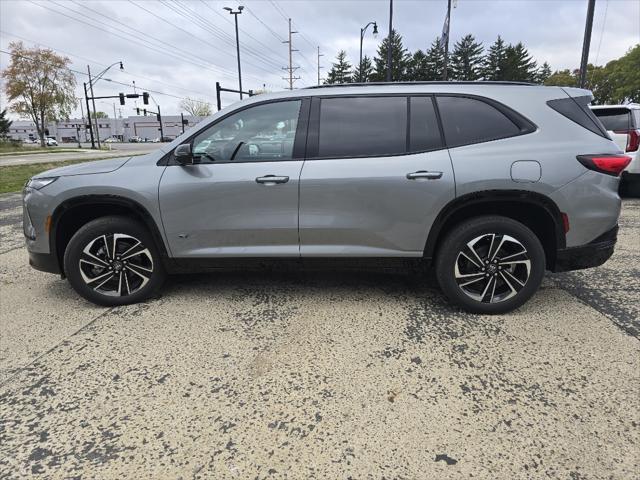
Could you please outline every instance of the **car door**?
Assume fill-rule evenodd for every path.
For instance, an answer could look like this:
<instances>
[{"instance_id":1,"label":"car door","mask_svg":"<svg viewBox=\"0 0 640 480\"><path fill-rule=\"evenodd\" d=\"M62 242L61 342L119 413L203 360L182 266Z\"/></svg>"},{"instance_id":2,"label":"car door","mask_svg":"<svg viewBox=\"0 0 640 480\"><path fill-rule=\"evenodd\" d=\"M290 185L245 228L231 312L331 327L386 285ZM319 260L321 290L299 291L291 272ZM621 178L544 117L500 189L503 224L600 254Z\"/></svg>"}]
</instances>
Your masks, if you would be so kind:
<instances>
[{"instance_id":1,"label":"car door","mask_svg":"<svg viewBox=\"0 0 640 480\"><path fill-rule=\"evenodd\" d=\"M304 101L298 99L256 104L232 113L196 135L191 141L194 164L185 166L169 163L159 184L159 198L164 229L172 255L177 258L192 258L233 256L250 257L281 256L299 256L298 231L298 181L303 162L305 127L298 128L300 117L304 118Z\"/></svg>"},{"instance_id":2,"label":"car door","mask_svg":"<svg viewBox=\"0 0 640 480\"><path fill-rule=\"evenodd\" d=\"M443 206L455 197L455 185L452 165L439 128L434 102L431 96L356 96L350 97L316 98L312 102L307 148L307 158L303 167L300 183L300 241L302 257L327 256L362 256L377 257L400 256L422 256L430 227Z\"/></svg>"}]
</instances>

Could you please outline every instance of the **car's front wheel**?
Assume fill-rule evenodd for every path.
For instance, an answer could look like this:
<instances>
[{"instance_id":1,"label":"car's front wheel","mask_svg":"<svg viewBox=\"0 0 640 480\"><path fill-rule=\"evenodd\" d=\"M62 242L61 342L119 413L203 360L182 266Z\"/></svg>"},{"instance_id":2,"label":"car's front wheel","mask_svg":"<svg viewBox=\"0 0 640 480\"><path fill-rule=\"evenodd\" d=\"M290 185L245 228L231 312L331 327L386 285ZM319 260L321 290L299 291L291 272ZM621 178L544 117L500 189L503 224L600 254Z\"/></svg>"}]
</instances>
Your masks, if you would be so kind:
<instances>
[{"instance_id":1,"label":"car's front wheel","mask_svg":"<svg viewBox=\"0 0 640 480\"><path fill-rule=\"evenodd\" d=\"M498 314L510 311L524 304L538 290L544 275L546 262L544 250L537 236L526 226L509 218L497 216L483 216L468 220L452 229L441 242L436 259L436 275L442 290L451 302L473 313Z\"/></svg>"},{"instance_id":2,"label":"car's front wheel","mask_svg":"<svg viewBox=\"0 0 640 480\"><path fill-rule=\"evenodd\" d=\"M155 294L163 284L166 274L157 248L153 239L145 227L129 218L118 216L110 216L96 219L81 227L73 236L67 246L64 257L64 271L71 285L80 295L94 303L105 306L114 306L140 302Z\"/></svg>"}]
</instances>

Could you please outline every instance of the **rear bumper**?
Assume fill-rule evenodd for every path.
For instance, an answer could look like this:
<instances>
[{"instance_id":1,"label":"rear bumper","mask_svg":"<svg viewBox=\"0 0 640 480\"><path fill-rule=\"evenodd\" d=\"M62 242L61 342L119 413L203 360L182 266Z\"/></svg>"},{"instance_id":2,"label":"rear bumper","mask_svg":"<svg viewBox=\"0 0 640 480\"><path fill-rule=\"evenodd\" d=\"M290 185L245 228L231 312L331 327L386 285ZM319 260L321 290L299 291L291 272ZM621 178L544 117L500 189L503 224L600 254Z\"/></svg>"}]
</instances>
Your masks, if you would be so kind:
<instances>
[{"instance_id":1,"label":"rear bumper","mask_svg":"<svg viewBox=\"0 0 640 480\"><path fill-rule=\"evenodd\" d=\"M596 267L602 265L612 256L617 239L618 225L606 232L588 244L576 247L572 247L558 250L557 253L554 272L559 272Z\"/></svg>"},{"instance_id":2,"label":"rear bumper","mask_svg":"<svg viewBox=\"0 0 640 480\"><path fill-rule=\"evenodd\" d=\"M49 253L41 253L29 252L29 262L30 266L37 270L45 272L58 274L62 273L59 266L56 256Z\"/></svg>"}]
</instances>

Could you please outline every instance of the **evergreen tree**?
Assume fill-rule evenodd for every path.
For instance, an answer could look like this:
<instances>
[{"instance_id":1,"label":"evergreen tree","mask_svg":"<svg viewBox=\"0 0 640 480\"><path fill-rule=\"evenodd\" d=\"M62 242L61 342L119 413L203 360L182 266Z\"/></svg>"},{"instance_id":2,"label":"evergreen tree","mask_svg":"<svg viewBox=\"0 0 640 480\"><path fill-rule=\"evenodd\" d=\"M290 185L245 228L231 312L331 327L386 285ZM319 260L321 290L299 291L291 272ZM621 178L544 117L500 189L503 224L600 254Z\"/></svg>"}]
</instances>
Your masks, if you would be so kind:
<instances>
[{"instance_id":1,"label":"evergreen tree","mask_svg":"<svg viewBox=\"0 0 640 480\"><path fill-rule=\"evenodd\" d=\"M451 58L451 62L452 78L459 80L478 80L481 76L481 70L483 59L483 47L481 43L475 41L474 35L468 34L456 43Z\"/></svg>"},{"instance_id":2,"label":"evergreen tree","mask_svg":"<svg viewBox=\"0 0 640 480\"><path fill-rule=\"evenodd\" d=\"M544 62L542 66L536 73L535 83L544 84L548 78L552 75L552 72L550 66L548 62Z\"/></svg>"},{"instance_id":3,"label":"evergreen tree","mask_svg":"<svg viewBox=\"0 0 640 480\"><path fill-rule=\"evenodd\" d=\"M6 109L3 109L0 113L0 139L5 138L8 136L9 130L10 127L13 122L10 120L6 118Z\"/></svg>"},{"instance_id":4,"label":"evergreen tree","mask_svg":"<svg viewBox=\"0 0 640 480\"><path fill-rule=\"evenodd\" d=\"M370 82L375 72L374 71L372 60L367 56L365 55L362 60L362 78L361 75L360 68L356 67L353 74L353 82Z\"/></svg>"},{"instance_id":5,"label":"evergreen tree","mask_svg":"<svg viewBox=\"0 0 640 480\"><path fill-rule=\"evenodd\" d=\"M406 80L413 81L423 81L428 80L428 71L427 56L422 50L418 49L411 57L408 66Z\"/></svg>"},{"instance_id":6,"label":"evergreen tree","mask_svg":"<svg viewBox=\"0 0 640 480\"><path fill-rule=\"evenodd\" d=\"M392 30L391 38L392 58L392 81L402 81L406 79L407 75L407 70L410 56L402 42L402 37L394 30ZM381 43L377 51L377 55L374 59L375 69L375 73L373 77L374 81L386 81L387 71L387 54L389 46L389 37L386 37Z\"/></svg>"},{"instance_id":7,"label":"evergreen tree","mask_svg":"<svg viewBox=\"0 0 640 480\"><path fill-rule=\"evenodd\" d=\"M506 47L504 42L499 35L495 42L491 46L483 61L482 72L482 77L484 80L495 81L504 80L504 72L506 57Z\"/></svg>"},{"instance_id":8,"label":"evergreen tree","mask_svg":"<svg viewBox=\"0 0 640 480\"><path fill-rule=\"evenodd\" d=\"M352 66L346 59L346 52L342 49L337 56L337 61L332 64L332 68L328 73L325 82L327 84L335 84L350 83L352 80L351 74Z\"/></svg>"},{"instance_id":9,"label":"evergreen tree","mask_svg":"<svg viewBox=\"0 0 640 480\"><path fill-rule=\"evenodd\" d=\"M533 82L536 78L537 65L529 53L521 42L520 42L514 46L510 44L506 49L506 53L504 75L504 80L512 81Z\"/></svg>"},{"instance_id":10,"label":"evergreen tree","mask_svg":"<svg viewBox=\"0 0 640 480\"><path fill-rule=\"evenodd\" d=\"M444 72L444 49L440 44L440 37L437 37L433 42L426 54L426 74L424 80L433 81L441 80ZM449 75L451 72L449 67L449 69Z\"/></svg>"}]
</instances>

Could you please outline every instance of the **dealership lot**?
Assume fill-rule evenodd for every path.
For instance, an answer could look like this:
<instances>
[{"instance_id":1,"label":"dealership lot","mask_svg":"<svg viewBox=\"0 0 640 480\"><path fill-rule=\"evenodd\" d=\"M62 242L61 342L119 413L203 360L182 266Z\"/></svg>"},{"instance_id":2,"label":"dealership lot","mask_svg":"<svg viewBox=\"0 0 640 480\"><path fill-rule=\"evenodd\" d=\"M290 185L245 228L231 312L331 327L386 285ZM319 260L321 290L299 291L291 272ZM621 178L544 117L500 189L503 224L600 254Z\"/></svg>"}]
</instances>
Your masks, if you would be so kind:
<instances>
[{"instance_id":1,"label":"dealership lot","mask_svg":"<svg viewBox=\"0 0 640 480\"><path fill-rule=\"evenodd\" d=\"M96 307L78 297L64 280L30 269L23 245L18 194L0 198L0 478L18 478L36 474L57 478L469 478L633 478L639 470L640 376L640 200L624 200L618 246L612 260L596 269L547 276L539 293L519 311L505 316L473 316L449 307L430 278L393 274L288 272L228 273L173 278L160 298L144 304L110 309Z\"/></svg>"}]
</instances>

